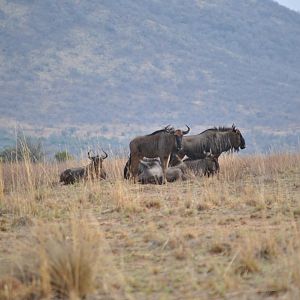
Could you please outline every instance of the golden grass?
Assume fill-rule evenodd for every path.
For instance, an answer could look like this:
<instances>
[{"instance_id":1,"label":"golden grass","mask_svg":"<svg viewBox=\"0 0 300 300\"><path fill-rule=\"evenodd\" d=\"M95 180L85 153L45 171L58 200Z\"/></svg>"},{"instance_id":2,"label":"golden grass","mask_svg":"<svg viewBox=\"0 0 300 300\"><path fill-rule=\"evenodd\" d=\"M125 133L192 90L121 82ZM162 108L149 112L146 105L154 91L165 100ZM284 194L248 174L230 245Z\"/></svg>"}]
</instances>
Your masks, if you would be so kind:
<instances>
[{"instance_id":1,"label":"golden grass","mask_svg":"<svg viewBox=\"0 0 300 300\"><path fill-rule=\"evenodd\" d=\"M33 164L26 161L22 163L0 164L0 299L52 299L59 297L66 299L115 299L265 299L275 296L284 299L298 299L300 295L300 256L299 227L300 205L300 154L281 153L277 154L244 156L226 155L220 159L221 174L212 178L197 177L185 182L169 183L163 186L134 184L123 179L122 174L126 158L107 159L104 163L109 178L105 181L88 181L69 186L62 186L58 183L59 173L67 167L86 165L88 161L71 161L66 164L46 163Z\"/></svg>"}]
</instances>

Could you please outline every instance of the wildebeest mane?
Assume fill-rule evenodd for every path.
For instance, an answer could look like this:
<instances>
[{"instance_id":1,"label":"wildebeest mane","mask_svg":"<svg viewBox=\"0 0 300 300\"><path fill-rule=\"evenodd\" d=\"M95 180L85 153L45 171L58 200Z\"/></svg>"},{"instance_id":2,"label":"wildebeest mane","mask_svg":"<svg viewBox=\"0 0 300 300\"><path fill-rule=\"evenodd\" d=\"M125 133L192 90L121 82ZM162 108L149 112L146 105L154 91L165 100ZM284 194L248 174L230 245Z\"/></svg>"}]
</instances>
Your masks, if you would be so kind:
<instances>
[{"instance_id":1,"label":"wildebeest mane","mask_svg":"<svg viewBox=\"0 0 300 300\"><path fill-rule=\"evenodd\" d=\"M148 136L150 136L158 134L163 132L167 133L171 133L169 132L175 129L172 127L167 126L167 127L164 128L156 131L152 133L147 135Z\"/></svg>"},{"instance_id":2,"label":"wildebeest mane","mask_svg":"<svg viewBox=\"0 0 300 300\"><path fill-rule=\"evenodd\" d=\"M200 133L198 135L202 134L208 131L215 131L222 132L231 131L233 130L232 127L218 126L220 127L215 127L207 129Z\"/></svg>"}]
</instances>

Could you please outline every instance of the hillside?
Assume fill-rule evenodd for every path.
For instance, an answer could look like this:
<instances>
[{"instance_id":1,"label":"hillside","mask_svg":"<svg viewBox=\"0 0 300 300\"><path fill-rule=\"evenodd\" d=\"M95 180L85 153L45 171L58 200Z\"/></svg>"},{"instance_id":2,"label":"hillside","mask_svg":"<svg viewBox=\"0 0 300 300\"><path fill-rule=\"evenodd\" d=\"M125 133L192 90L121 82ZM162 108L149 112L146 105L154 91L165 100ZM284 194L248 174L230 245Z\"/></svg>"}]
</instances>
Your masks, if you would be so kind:
<instances>
[{"instance_id":1,"label":"hillside","mask_svg":"<svg viewBox=\"0 0 300 300\"><path fill-rule=\"evenodd\" d=\"M229 125L235 122L243 131L253 150L264 149L277 144L286 144L297 147L300 133L299 115L300 101L300 14L289 10L269 0L263 1L254 0L236 1L232 0L186 1L179 0L165 1L74 1L18 1L0 2L1 65L0 69L1 87L0 95L1 107L1 135L0 146L4 146L13 139L16 123L24 129L26 134L46 137L50 145L66 143L71 139L89 140L94 137L119 138L125 143L135 134L142 133L170 123L180 127L186 123L193 127L193 134L211 125Z\"/></svg>"}]
</instances>

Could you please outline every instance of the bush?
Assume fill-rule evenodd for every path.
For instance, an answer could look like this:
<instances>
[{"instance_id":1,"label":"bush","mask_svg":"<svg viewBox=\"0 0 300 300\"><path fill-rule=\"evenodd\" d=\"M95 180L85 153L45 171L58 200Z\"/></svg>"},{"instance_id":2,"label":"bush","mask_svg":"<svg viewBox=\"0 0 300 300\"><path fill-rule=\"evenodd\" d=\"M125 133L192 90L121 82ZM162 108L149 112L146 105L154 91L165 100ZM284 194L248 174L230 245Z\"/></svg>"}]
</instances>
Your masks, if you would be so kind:
<instances>
[{"instance_id":1,"label":"bush","mask_svg":"<svg viewBox=\"0 0 300 300\"><path fill-rule=\"evenodd\" d=\"M61 162L65 162L65 161L73 159L73 156L71 155L66 151L59 151L61 152L57 152L55 155L55 157L56 161Z\"/></svg>"},{"instance_id":2,"label":"bush","mask_svg":"<svg viewBox=\"0 0 300 300\"><path fill-rule=\"evenodd\" d=\"M44 153L41 142L40 140L36 140L36 141L29 137L17 137L17 142L15 147L9 147L0 152L0 160L5 162L9 162L18 161L28 160L32 162L37 162L42 160L44 156Z\"/></svg>"}]
</instances>

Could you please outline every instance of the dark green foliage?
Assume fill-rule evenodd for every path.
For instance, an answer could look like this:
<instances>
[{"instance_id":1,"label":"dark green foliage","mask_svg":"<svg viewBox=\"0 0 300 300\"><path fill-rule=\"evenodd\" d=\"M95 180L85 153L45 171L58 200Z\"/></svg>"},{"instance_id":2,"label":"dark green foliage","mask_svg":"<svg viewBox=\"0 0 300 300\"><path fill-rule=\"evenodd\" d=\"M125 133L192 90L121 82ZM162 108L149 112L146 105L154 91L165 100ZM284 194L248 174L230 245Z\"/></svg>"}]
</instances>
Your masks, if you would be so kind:
<instances>
[{"instance_id":1,"label":"dark green foliage","mask_svg":"<svg viewBox=\"0 0 300 300\"><path fill-rule=\"evenodd\" d=\"M29 137L17 137L17 141L15 146L8 147L4 149L4 150L0 152L0 159L5 162L11 162L27 160L33 162L37 162L42 160L44 156L44 153L41 142L40 140L35 140Z\"/></svg>"},{"instance_id":2,"label":"dark green foliage","mask_svg":"<svg viewBox=\"0 0 300 300\"><path fill-rule=\"evenodd\" d=\"M55 155L55 157L56 161L61 162L65 162L65 161L73 159L73 156L71 155L66 151L59 151L61 152L57 152Z\"/></svg>"}]
</instances>

